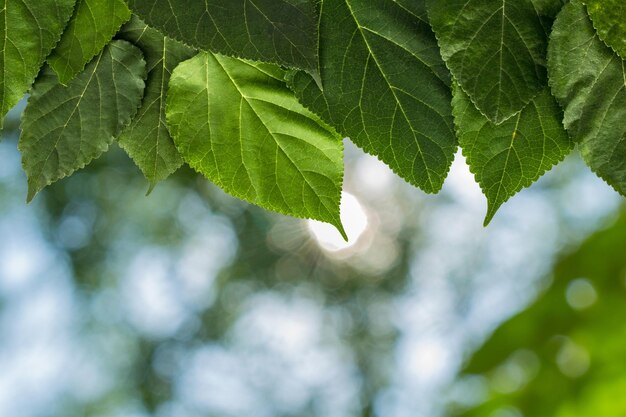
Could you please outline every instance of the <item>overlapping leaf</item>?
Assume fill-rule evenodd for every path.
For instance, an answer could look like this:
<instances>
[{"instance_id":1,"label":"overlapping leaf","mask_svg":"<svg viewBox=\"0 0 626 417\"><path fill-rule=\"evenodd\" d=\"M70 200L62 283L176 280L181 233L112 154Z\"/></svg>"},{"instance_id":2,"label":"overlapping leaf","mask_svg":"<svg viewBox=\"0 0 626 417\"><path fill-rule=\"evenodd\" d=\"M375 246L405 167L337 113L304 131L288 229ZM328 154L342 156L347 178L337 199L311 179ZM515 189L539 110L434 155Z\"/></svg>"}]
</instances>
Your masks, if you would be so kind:
<instances>
[{"instance_id":1,"label":"overlapping leaf","mask_svg":"<svg viewBox=\"0 0 626 417\"><path fill-rule=\"evenodd\" d=\"M71 18L75 0L2 0L0 14L0 25L4 28L3 41L0 47L0 128L6 113L21 99L21 97L28 91L35 79L46 57L58 41L67 22Z\"/></svg>"},{"instance_id":2,"label":"overlapping leaf","mask_svg":"<svg viewBox=\"0 0 626 417\"><path fill-rule=\"evenodd\" d=\"M563 8L554 25L549 51L549 69L552 92L564 108L564 125L574 140L580 143L579 147L584 159L589 166L619 192L626 196L626 63L602 42L595 31L582 3L576 0Z\"/></svg>"},{"instance_id":3,"label":"overlapping leaf","mask_svg":"<svg viewBox=\"0 0 626 417\"><path fill-rule=\"evenodd\" d=\"M112 41L67 87L60 85L48 70L36 83L22 119L22 132L18 146L22 154L22 163L28 178L28 201L44 187L84 166L105 151L111 142L134 115L140 103L144 88L145 64L140 50L127 41Z\"/></svg>"},{"instance_id":4,"label":"overlapping leaf","mask_svg":"<svg viewBox=\"0 0 626 417\"><path fill-rule=\"evenodd\" d=\"M545 86L546 80L545 60L547 41L544 25L539 7L545 8L545 1L517 0L427 0L430 21L437 35L443 58L458 82L480 111L495 123L500 123L517 113Z\"/></svg>"},{"instance_id":5,"label":"overlapping leaf","mask_svg":"<svg viewBox=\"0 0 626 417\"><path fill-rule=\"evenodd\" d=\"M343 151L341 137L316 116L301 105L283 82L284 72L278 67L267 64L258 64L204 52L180 64L173 72L168 93L166 111L168 124L176 145L187 163L229 193L265 208L298 217L317 219L331 223L343 232L339 216L339 204L343 172Z\"/></svg>"},{"instance_id":6,"label":"overlapping leaf","mask_svg":"<svg viewBox=\"0 0 626 417\"><path fill-rule=\"evenodd\" d=\"M441 187L453 158L456 146L450 103L450 76L440 56L435 37L425 20L424 1L364 0L325 0L321 6L320 29L320 62L323 94L307 74L301 72L293 74L290 84L303 104L333 124L365 151L376 155L404 179L428 192L437 192Z\"/></svg>"},{"instance_id":7,"label":"overlapping leaf","mask_svg":"<svg viewBox=\"0 0 626 417\"><path fill-rule=\"evenodd\" d=\"M147 64L148 73L145 92L140 109L130 125L124 130L119 138L119 143L135 162L149 181L152 189L157 182L166 178L183 164L183 160L178 152L168 131L165 119L165 106L167 89L171 73L179 63L196 55L194 50L170 38L165 37L159 32L145 25L140 19L134 17L121 30L118 37L132 42L142 50Z\"/></svg>"},{"instance_id":8,"label":"overlapping leaf","mask_svg":"<svg viewBox=\"0 0 626 417\"><path fill-rule=\"evenodd\" d=\"M60 82L65 85L84 68L87 63L109 42L124 22L130 18L130 12L123 0L78 0L74 14L54 51L48 59L48 63L57 74Z\"/></svg>"},{"instance_id":9,"label":"overlapping leaf","mask_svg":"<svg viewBox=\"0 0 626 417\"><path fill-rule=\"evenodd\" d=\"M562 112L547 89L535 97L521 112L499 125L494 124L478 111L471 102L468 96L456 85L454 89L453 110L459 136L459 143L470 167L488 200L488 210L485 220L485 226L489 223L501 205L523 188L529 186L554 165L561 161L573 148L573 143L569 138L561 123Z\"/></svg>"},{"instance_id":10,"label":"overlapping leaf","mask_svg":"<svg viewBox=\"0 0 626 417\"><path fill-rule=\"evenodd\" d=\"M544 29L545 36L548 37L551 31L552 25L556 17L563 6L569 0L531 0L537 14L540 18L542 25Z\"/></svg>"},{"instance_id":11,"label":"overlapping leaf","mask_svg":"<svg viewBox=\"0 0 626 417\"><path fill-rule=\"evenodd\" d=\"M193 1L171 0L128 0L131 9L149 25L161 30L164 34L198 48L249 59L261 60L306 70L313 74L318 72L316 59L317 43L316 25L317 21L316 4L317 0L197 0Z\"/></svg>"},{"instance_id":12,"label":"overlapping leaf","mask_svg":"<svg viewBox=\"0 0 626 417\"><path fill-rule=\"evenodd\" d=\"M583 0L587 7L588 13L600 38L616 52L622 59L626 59L626 2L623 0Z\"/></svg>"}]
</instances>

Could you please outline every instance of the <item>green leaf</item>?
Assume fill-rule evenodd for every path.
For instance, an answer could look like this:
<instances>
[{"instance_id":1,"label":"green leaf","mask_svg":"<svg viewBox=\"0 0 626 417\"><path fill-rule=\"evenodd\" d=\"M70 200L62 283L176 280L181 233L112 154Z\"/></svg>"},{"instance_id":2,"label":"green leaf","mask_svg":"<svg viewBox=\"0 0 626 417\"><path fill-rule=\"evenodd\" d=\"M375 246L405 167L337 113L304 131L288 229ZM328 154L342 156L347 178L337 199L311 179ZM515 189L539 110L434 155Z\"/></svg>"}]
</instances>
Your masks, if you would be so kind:
<instances>
[{"instance_id":1,"label":"green leaf","mask_svg":"<svg viewBox=\"0 0 626 417\"><path fill-rule=\"evenodd\" d=\"M485 226L489 223L500 206L524 187L528 187L554 165L561 161L573 148L574 144L569 138L561 123L562 112L547 88L534 98L521 112L499 125L494 124L477 110L467 95L455 84L453 99L453 110L458 132L460 146L472 172L488 200L488 210L485 220Z\"/></svg>"},{"instance_id":2,"label":"green leaf","mask_svg":"<svg viewBox=\"0 0 626 417\"><path fill-rule=\"evenodd\" d=\"M57 74L61 83L65 85L78 74L93 57L97 55L119 29L130 17L130 12L123 0L79 0L73 16L64 32L58 45L48 59L48 63Z\"/></svg>"},{"instance_id":3,"label":"green leaf","mask_svg":"<svg viewBox=\"0 0 626 417\"><path fill-rule=\"evenodd\" d=\"M564 124L570 135L578 144L583 158L593 171L622 194L626 196L626 77L625 62L601 41L594 29L583 4L578 1L573 1L562 9L554 25L549 50L549 70L552 92L565 110L564 115Z\"/></svg>"},{"instance_id":4,"label":"green leaf","mask_svg":"<svg viewBox=\"0 0 626 417\"><path fill-rule=\"evenodd\" d=\"M0 49L0 128L6 114L22 97L29 90L46 58L59 39L68 20L72 14L75 0L3 0L0 12L0 24L4 29L4 35L3 44Z\"/></svg>"},{"instance_id":5,"label":"green leaf","mask_svg":"<svg viewBox=\"0 0 626 417\"><path fill-rule=\"evenodd\" d=\"M531 0L537 14L540 18L545 33L546 39L550 34L551 30L554 20L563 6L568 0Z\"/></svg>"},{"instance_id":6,"label":"green leaf","mask_svg":"<svg viewBox=\"0 0 626 417\"><path fill-rule=\"evenodd\" d=\"M28 178L28 202L47 185L74 172L102 154L136 112L143 94L145 73L145 62L142 57L141 51L126 41L113 41L66 87L57 83L49 71L43 74L42 79L36 82L22 119L22 132L18 146L22 154L22 164Z\"/></svg>"},{"instance_id":7,"label":"green leaf","mask_svg":"<svg viewBox=\"0 0 626 417\"><path fill-rule=\"evenodd\" d=\"M119 143L141 170L150 183L150 190L155 186L157 182L165 179L182 165L183 161L168 131L165 119L165 107L167 88L172 71L181 62L195 55L194 50L170 38L164 37L160 32L147 26L138 17L133 17L131 21L124 25L117 36L133 43L143 51L147 64L148 73L145 92L140 109L128 127L124 130L119 138Z\"/></svg>"},{"instance_id":8,"label":"green leaf","mask_svg":"<svg viewBox=\"0 0 626 417\"><path fill-rule=\"evenodd\" d=\"M584 2L587 6L588 13L600 38L616 52L622 59L626 59L626 2L623 0L585 0Z\"/></svg>"},{"instance_id":9,"label":"green leaf","mask_svg":"<svg viewBox=\"0 0 626 417\"><path fill-rule=\"evenodd\" d=\"M545 61L547 42L541 15L531 0L427 0L430 21L438 37L442 55L455 78L480 111L495 123L500 123L517 113L545 86L546 78Z\"/></svg>"},{"instance_id":10,"label":"green leaf","mask_svg":"<svg viewBox=\"0 0 626 417\"><path fill-rule=\"evenodd\" d=\"M343 172L343 151L341 137L311 112L302 107L283 81L284 73L277 67L267 64L259 64L208 53L200 53L195 57L180 64L172 73L166 106L167 121L174 140L185 161L193 168L207 177L230 194L268 209L294 216L325 221L337 227L345 237L339 215L339 205Z\"/></svg>"},{"instance_id":11,"label":"green leaf","mask_svg":"<svg viewBox=\"0 0 626 417\"><path fill-rule=\"evenodd\" d=\"M303 104L320 115L367 152L376 155L405 180L427 192L437 192L441 187L449 169L457 146L454 131L451 109L450 76L440 56L434 35L425 20L423 1L364 0L325 0L321 7L320 32L320 62L323 93L306 73L291 73L290 85Z\"/></svg>"},{"instance_id":12,"label":"green leaf","mask_svg":"<svg viewBox=\"0 0 626 417\"><path fill-rule=\"evenodd\" d=\"M127 0L131 9L149 25L162 31L165 35L184 42L195 47L238 57L276 63L290 67L303 69L313 74L317 74L318 70L316 55L317 49L316 29L317 19L316 7L317 0L202 0L191 1L173 0Z\"/></svg>"}]
</instances>

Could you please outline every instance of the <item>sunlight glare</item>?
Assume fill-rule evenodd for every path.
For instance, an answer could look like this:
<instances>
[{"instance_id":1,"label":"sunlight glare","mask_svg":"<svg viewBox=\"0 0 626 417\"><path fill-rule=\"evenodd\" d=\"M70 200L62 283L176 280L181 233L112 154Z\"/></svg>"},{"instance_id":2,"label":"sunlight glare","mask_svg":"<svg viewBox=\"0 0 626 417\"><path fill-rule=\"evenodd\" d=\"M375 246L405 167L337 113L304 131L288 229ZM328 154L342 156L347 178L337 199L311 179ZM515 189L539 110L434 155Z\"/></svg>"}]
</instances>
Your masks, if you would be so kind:
<instances>
[{"instance_id":1,"label":"sunlight glare","mask_svg":"<svg viewBox=\"0 0 626 417\"><path fill-rule=\"evenodd\" d=\"M313 220L308 220L308 229L316 240L320 247L328 251L335 252L352 247L367 228L368 224L368 219L365 210L356 197L346 192L342 192L341 209L341 219L349 239L347 243L333 225Z\"/></svg>"}]
</instances>

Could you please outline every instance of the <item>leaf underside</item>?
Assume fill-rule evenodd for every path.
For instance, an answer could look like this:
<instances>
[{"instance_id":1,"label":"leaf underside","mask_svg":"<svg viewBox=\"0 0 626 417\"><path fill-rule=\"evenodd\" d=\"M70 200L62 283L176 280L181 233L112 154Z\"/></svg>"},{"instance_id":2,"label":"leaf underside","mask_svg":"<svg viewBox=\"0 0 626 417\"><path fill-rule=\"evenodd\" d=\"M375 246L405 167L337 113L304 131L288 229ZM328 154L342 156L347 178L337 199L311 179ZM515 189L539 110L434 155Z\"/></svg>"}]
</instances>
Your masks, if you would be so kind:
<instances>
[{"instance_id":1,"label":"leaf underside","mask_svg":"<svg viewBox=\"0 0 626 417\"><path fill-rule=\"evenodd\" d=\"M449 73L440 57L435 37L425 20L424 1L364 0L325 0L321 5L320 28L320 64L323 93L311 77L302 72L291 73L290 86L304 105L320 115L367 152L376 155L406 181L430 193L437 192L442 186L457 147L450 105L451 98Z\"/></svg>"},{"instance_id":2,"label":"leaf underside","mask_svg":"<svg viewBox=\"0 0 626 417\"><path fill-rule=\"evenodd\" d=\"M117 36L134 44L142 50L147 64L147 76L145 93L140 108L129 126L125 128L118 140L120 145L134 161L143 173L150 183L150 191L157 182L165 179L179 168L184 163L176 148L168 130L165 118L165 108L167 88L172 71L181 62L194 56L196 52L191 48L163 35L156 30L148 27L138 18L134 16L130 22L123 26Z\"/></svg>"},{"instance_id":3,"label":"leaf underside","mask_svg":"<svg viewBox=\"0 0 626 417\"><path fill-rule=\"evenodd\" d=\"M314 74L318 73L316 55L317 48L316 31L317 18L316 7L316 0L205 0L201 1L163 0L128 0L129 6L143 21L170 37L201 49L238 57L276 63L290 67L304 69Z\"/></svg>"},{"instance_id":4,"label":"leaf underside","mask_svg":"<svg viewBox=\"0 0 626 417\"><path fill-rule=\"evenodd\" d=\"M551 91L564 109L564 124L573 139L578 143L583 158L593 171L623 195L626 195L626 122L626 63L607 46L600 39L594 29L583 4L578 1L573 1L564 7L554 24L548 56Z\"/></svg>"},{"instance_id":5,"label":"leaf underside","mask_svg":"<svg viewBox=\"0 0 626 417\"><path fill-rule=\"evenodd\" d=\"M120 28L122 24L130 18L130 12L123 0L79 0L73 16L63 34L59 43L51 55L47 60L50 66L56 73L61 83L65 85L78 74L93 57L98 54Z\"/></svg>"},{"instance_id":6,"label":"leaf underside","mask_svg":"<svg viewBox=\"0 0 626 417\"><path fill-rule=\"evenodd\" d=\"M47 185L74 172L102 154L136 112L143 94L145 73L145 63L140 50L125 41L118 40L110 43L67 87L60 85L49 69L37 80L22 119L22 132L18 145L22 155L22 164L28 178L28 202Z\"/></svg>"},{"instance_id":7,"label":"leaf underside","mask_svg":"<svg viewBox=\"0 0 626 417\"><path fill-rule=\"evenodd\" d=\"M573 148L574 144L569 138L561 123L562 113L555 100L550 94L547 88L534 98L521 112L499 125L494 124L477 110L467 95L456 85L454 89L453 109L461 148L469 166L488 201L488 209L485 220L485 226L490 222L500 206L521 189L529 186L554 165L560 162Z\"/></svg>"},{"instance_id":8,"label":"leaf underside","mask_svg":"<svg viewBox=\"0 0 626 417\"><path fill-rule=\"evenodd\" d=\"M0 26L4 28L4 37L3 44L0 48L0 128L6 114L23 96L30 88L46 58L59 39L67 22L71 17L75 0L3 0L0 12Z\"/></svg>"},{"instance_id":9,"label":"leaf underside","mask_svg":"<svg viewBox=\"0 0 626 417\"><path fill-rule=\"evenodd\" d=\"M427 0L430 21L438 38L442 56L455 78L480 111L495 123L500 123L517 113L546 85L546 75L545 62L547 43L545 28L545 18L531 0Z\"/></svg>"},{"instance_id":10,"label":"leaf underside","mask_svg":"<svg viewBox=\"0 0 626 417\"><path fill-rule=\"evenodd\" d=\"M345 236L339 217L339 206L343 174L343 148L341 137L312 113L301 106L283 81L284 73L280 68L270 64L258 64L233 58L202 52L195 57L180 64L173 72L168 93L166 112L168 125L178 149L187 163L230 194L265 208L297 217L320 220L333 224Z\"/></svg>"}]
</instances>

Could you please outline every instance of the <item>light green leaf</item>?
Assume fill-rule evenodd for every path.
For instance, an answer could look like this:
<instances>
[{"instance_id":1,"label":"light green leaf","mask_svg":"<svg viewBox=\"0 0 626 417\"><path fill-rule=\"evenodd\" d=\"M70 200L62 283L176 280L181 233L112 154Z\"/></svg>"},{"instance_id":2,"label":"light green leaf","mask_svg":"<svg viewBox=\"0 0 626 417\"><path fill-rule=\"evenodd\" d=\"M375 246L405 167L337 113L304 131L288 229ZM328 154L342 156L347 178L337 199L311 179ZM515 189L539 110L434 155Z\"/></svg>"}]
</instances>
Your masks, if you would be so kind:
<instances>
[{"instance_id":1,"label":"light green leaf","mask_svg":"<svg viewBox=\"0 0 626 417\"><path fill-rule=\"evenodd\" d=\"M49 71L44 73L42 79L36 82L22 119L22 132L18 146L22 154L22 164L28 178L28 202L47 185L74 172L102 154L136 112L143 94L145 73L145 62L140 51L127 41L112 41L67 87L58 84Z\"/></svg>"},{"instance_id":2,"label":"light green leaf","mask_svg":"<svg viewBox=\"0 0 626 417\"><path fill-rule=\"evenodd\" d=\"M561 161L573 148L574 144L569 138L561 123L562 112L547 88L534 98L521 112L499 125L494 124L478 111L460 87L454 86L453 109L458 132L460 146L472 172L488 200L488 210L485 220L485 226L489 223L500 206L524 187L528 187L554 165Z\"/></svg>"},{"instance_id":3,"label":"light green leaf","mask_svg":"<svg viewBox=\"0 0 626 417\"><path fill-rule=\"evenodd\" d=\"M209 53L202 53L180 64L172 74L167 100L167 121L174 140L185 161L193 168L207 177L230 194L268 209L294 216L325 221L337 227L345 237L339 215L339 205L343 173L343 151L341 137L311 112L302 107L283 81L284 73L278 67L267 64L258 64Z\"/></svg>"},{"instance_id":4,"label":"light green leaf","mask_svg":"<svg viewBox=\"0 0 626 417\"><path fill-rule=\"evenodd\" d=\"M440 56L434 35L425 20L423 1L365 0L325 0L321 7L320 34L320 56L323 94L309 76L301 72L292 74L289 83L303 104L320 115L367 152L376 155L405 180L427 192L437 192L443 184L457 147L451 111L450 76Z\"/></svg>"},{"instance_id":5,"label":"light green leaf","mask_svg":"<svg viewBox=\"0 0 626 417\"><path fill-rule=\"evenodd\" d=\"M564 124L570 135L578 143L583 158L593 171L622 194L626 196L626 77L625 62L602 42L595 31L582 3L573 1L562 9L554 25L549 50L549 70L552 92L564 109Z\"/></svg>"},{"instance_id":6,"label":"light green leaf","mask_svg":"<svg viewBox=\"0 0 626 417\"><path fill-rule=\"evenodd\" d=\"M316 4L318 0L198 0L194 1L172 0L128 0L129 7L149 25L162 31L165 35L184 42L195 47L238 57L276 63L290 67L303 69L316 75L318 71L316 56L317 48L316 26L317 22Z\"/></svg>"},{"instance_id":7,"label":"light green leaf","mask_svg":"<svg viewBox=\"0 0 626 417\"><path fill-rule=\"evenodd\" d=\"M0 52L0 128L6 114L22 97L29 90L46 58L60 38L64 28L72 13L75 0L2 0L0 12L0 26L4 28L4 36Z\"/></svg>"},{"instance_id":8,"label":"light green leaf","mask_svg":"<svg viewBox=\"0 0 626 417\"><path fill-rule=\"evenodd\" d=\"M119 143L141 170L150 183L150 191L158 181L165 179L182 165L183 161L168 131L165 119L165 107L167 88L172 71L180 62L190 58L196 54L194 50L170 38L165 37L159 32L147 26L138 17L133 17L131 21L124 25L117 36L133 43L143 51L147 64L148 73L145 92L140 109L130 125L124 130L119 138Z\"/></svg>"},{"instance_id":9,"label":"light green leaf","mask_svg":"<svg viewBox=\"0 0 626 417\"><path fill-rule=\"evenodd\" d=\"M520 111L546 84L545 58L546 54L547 40L540 13L531 0L427 0L430 21L438 38L443 58L457 81L479 110L495 123L500 123Z\"/></svg>"},{"instance_id":10,"label":"light green leaf","mask_svg":"<svg viewBox=\"0 0 626 417\"><path fill-rule=\"evenodd\" d=\"M65 85L78 74L93 57L97 55L119 29L130 17L130 12L123 0L79 0L73 16L64 32L58 45L48 59L48 63L57 74L61 83Z\"/></svg>"},{"instance_id":11,"label":"light green leaf","mask_svg":"<svg viewBox=\"0 0 626 417\"><path fill-rule=\"evenodd\" d=\"M616 52L622 59L626 59L626 2L623 0L584 0L589 15L600 38Z\"/></svg>"}]
</instances>

